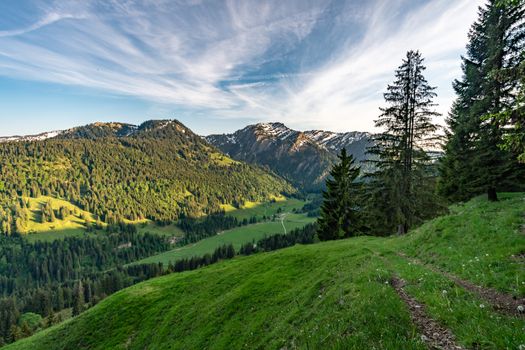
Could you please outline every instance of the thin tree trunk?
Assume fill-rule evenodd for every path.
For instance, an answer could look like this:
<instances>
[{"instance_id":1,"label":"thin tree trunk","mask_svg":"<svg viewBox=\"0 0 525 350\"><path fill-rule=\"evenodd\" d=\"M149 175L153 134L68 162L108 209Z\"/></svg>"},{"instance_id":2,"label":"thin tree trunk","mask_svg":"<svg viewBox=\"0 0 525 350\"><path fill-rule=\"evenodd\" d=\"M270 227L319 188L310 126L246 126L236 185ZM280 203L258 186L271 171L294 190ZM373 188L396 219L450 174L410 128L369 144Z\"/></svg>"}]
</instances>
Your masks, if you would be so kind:
<instances>
[{"instance_id":1,"label":"thin tree trunk","mask_svg":"<svg viewBox=\"0 0 525 350\"><path fill-rule=\"evenodd\" d=\"M488 200L492 202L498 201L497 192L496 193L496 188L491 186L491 187L488 188L487 192Z\"/></svg>"}]
</instances>

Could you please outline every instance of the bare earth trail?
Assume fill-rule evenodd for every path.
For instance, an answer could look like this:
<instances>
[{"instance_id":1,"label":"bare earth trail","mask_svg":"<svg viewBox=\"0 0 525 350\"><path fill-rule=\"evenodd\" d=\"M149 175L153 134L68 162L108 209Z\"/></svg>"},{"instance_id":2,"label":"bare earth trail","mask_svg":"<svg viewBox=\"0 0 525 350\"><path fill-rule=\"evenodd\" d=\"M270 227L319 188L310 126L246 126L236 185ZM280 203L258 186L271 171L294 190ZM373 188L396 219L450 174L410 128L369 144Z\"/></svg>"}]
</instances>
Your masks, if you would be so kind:
<instances>
[{"instance_id":1,"label":"bare earth trail","mask_svg":"<svg viewBox=\"0 0 525 350\"><path fill-rule=\"evenodd\" d=\"M397 255L413 263L424 267L451 280L459 286L477 295L489 303L496 311L513 316L525 318L525 298L516 298L509 294L503 293L493 289L483 287L476 285L469 281L464 280L452 274L430 265L424 263L418 259L409 257L402 253L397 253Z\"/></svg>"},{"instance_id":2,"label":"bare earth trail","mask_svg":"<svg viewBox=\"0 0 525 350\"><path fill-rule=\"evenodd\" d=\"M444 327L428 316L425 310L425 306L409 295L404 289L405 281L396 277L392 277L390 283L402 301L407 305L410 315L412 321L417 327L421 333L421 338L427 345L431 349L454 350L465 349L456 343L455 337L451 331Z\"/></svg>"},{"instance_id":3,"label":"bare earth trail","mask_svg":"<svg viewBox=\"0 0 525 350\"><path fill-rule=\"evenodd\" d=\"M391 271L392 276L388 282L398 295L400 299L404 302L406 306L413 324L417 327L421 335L421 340L426 344L429 349L436 350L464 350L465 348L457 344L454 335L451 330L441 325L435 320L430 317L426 312L425 305L407 293L404 288L406 284L404 280L397 276L395 271ZM390 265L390 261L376 251L369 250L374 256L382 260L385 264Z\"/></svg>"}]
</instances>

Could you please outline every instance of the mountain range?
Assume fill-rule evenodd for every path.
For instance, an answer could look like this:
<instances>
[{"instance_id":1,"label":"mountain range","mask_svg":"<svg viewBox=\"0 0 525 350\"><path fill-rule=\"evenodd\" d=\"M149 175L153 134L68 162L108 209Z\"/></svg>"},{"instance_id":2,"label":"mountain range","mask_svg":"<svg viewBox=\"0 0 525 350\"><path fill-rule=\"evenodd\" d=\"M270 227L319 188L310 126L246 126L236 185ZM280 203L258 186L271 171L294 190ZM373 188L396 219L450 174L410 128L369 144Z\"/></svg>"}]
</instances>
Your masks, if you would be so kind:
<instances>
[{"instance_id":1,"label":"mountain range","mask_svg":"<svg viewBox=\"0 0 525 350\"><path fill-rule=\"evenodd\" d=\"M231 134L211 135L206 137L207 141L232 158L237 160L259 165L266 167L288 180L296 186L306 190L318 190L322 187L332 165L336 161L338 153L344 148L359 162L366 159L366 149L371 143L371 134L364 132L353 132L339 133L321 130L301 131L290 129L282 123L276 122L272 123L261 123L248 126Z\"/></svg>"},{"instance_id":2,"label":"mountain range","mask_svg":"<svg viewBox=\"0 0 525 350\"><path fill-rule=\"evenodd\" d=\"M355 131L339 133L321 130L300 131L294 130L279 122L253 124L230 134L216 134L203 137L206 141L228 156L235 160L260 166L279 175L301 189L309 191L321 189L332 165L337 159L337 155L344 147L359 163L366 159L366 149L371 143L371 133ZM114 137L118 138L143 136L158 137L166 136L173 127L181 133L191 134L194 142L200 142L199 137L186 127L177 121L165 120L147 121L138 126L126 123L103 123L99 122L79 127L42 133L34 135L0 137L0 142L25 142L40 141L48 139L88 139Z\"/></svg>"}]
</instances>

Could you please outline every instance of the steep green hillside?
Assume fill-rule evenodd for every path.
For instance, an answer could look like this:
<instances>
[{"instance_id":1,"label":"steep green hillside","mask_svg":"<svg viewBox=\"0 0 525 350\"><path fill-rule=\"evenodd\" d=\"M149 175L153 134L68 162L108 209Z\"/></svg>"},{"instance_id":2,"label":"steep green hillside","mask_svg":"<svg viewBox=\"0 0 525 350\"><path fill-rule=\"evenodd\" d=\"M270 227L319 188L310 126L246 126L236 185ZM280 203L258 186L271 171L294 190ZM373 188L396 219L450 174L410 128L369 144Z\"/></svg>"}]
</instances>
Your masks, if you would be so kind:
<instances>
[{"instance_id":1,"label":"steep green hillside","mask_svg":"<svg viewBox=\"0 0 525 350\"><path fill-rule=\"evenodd\" d=\"M483 293L488 291L497 296L515 296L519 302L525 295L525 273L523 257L525 250L525 236L522 230L525 203L523 194L502 195L503 200L497 203L489 203L482 199L476 199L466 204L452 207L450 214L434 220L403 237L385 238L364 237L291 248L227 261L198 270L165 276L136 285L115 294L78 317L6 347L6 349L222 349L260 348L361 349L425 349L430 340L446 338L451 342L468 348L497 349L518 349L525 341L525 319L513 309L493 308L491 296ZM467 287L469 280L480 286L478 290ZM440 325L428 333L428 324Z\"/></svg>"},{"instance_id":2,"label":"steep green hillside","mask_svg":"<svg viewBox=\"0 0 525 350\"><path fill-rule=\"evenodd\" d=\"M294 193L294 188L282 179L257 167L234 161L219 152L183 125L176 121L150 121L136 127L114 123L105 124L99 123L66 131L54 138L43 141L0 143L0 232L9 234L18 231L22 232L29 215L20 198L46 196L63 199L94 215L106 223L115 223L126 219L134 221L145 219L165 221L173 221L182 215L195 216L218 211L225 203L239 207L246 201L265 201L285 193Z\"/></svg>"},{"instance_id":3,"label":"steep green hillside","mask_svg":"<svg viewBox=\"0 0 525 350\"><path fill-rule=\"evenodd\" d=\"M324 181L332 165L340 151L344 148L359 162L371 158L366 153L367 148L371 145L371 134L364 132L354 132L338 133L320 130L313 130L304 132L292 130L280 122L250 125L231 134L222 134L210 135L205 138L208 142L235 159L267 167L290 181L297 186L310 190L318 190L324 187ZM365 163L361 163L363 170L370 167Z\"/></svg>"},{"instance_id":4,"label":"steep green hillside","mask_svg":"<svg viewBox=\"0 0 525 350\"><path fill-rule=\"evenodd\" d=\"M301 132L289 129L283 123L261 123L254 125L250 125L232 134L226 135L211 135L206 138L208 142L235 159L266 167L288 180L298 187L309 190L317 190L324 185L324 181L336 157L325 148L314 141Z\"/></svg>"}]
</instances>

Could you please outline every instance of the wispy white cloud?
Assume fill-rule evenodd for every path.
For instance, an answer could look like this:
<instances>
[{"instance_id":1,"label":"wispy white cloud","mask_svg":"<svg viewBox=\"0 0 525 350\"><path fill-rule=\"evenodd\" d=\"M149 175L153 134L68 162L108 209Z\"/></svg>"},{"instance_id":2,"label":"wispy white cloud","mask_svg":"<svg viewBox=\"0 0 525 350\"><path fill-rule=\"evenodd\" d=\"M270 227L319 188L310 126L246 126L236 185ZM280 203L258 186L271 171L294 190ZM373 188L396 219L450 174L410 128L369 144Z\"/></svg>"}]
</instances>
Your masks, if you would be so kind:
<instances>
[{"instance_id":1,"label":"wispy white cloud","mask_svg":"<svg viewBox=\"0 0 525 350\"><path fill-rule=\"evenodd\" d=\"M441 111L446 112L452 100L450 84L452 78L459 75L460 55L466 42L466 34L482 0L434 0L426 2L402 0L368 2L365 6L360 1L336 2L342 4L340 12L329 11L334 2L297 0L284 1L165 1L161 0L86 2L37 3L44 11L40 18L26 18L24 23L34 23L19 28L0 31L0 75L12 77L94 88L112 93L134 96L162 105L162 110L172 105L210 114L210 118L236 118L246 120L279 120L300 128L317 127L341 130L370 129L382 100L382 93L407 49L420 49L427 59L429 81L439 87ZM314 64L308 64L296 53L304 49L300 54L318 58Z\"/></svg>"},{"instance_id":2,"label":"wispy white cloud","mask_svg":"<svg viewBox=\"0 0 525 350\"><path fill-rule=\"evenodd\" d=\"M372 130L373 122L379 112L377 108L383 104L382 94L388 84L393 78L393 73L408 49L419 49L426 58L427 74L430 83L438 86L438 94L439 112L446 114L453 99L451 85L453 78L460 76L460 55L466 43L468 30L476 15L476 8L484 2L468 0L451 2L435 0L409 14L400 24L392 14L400 11L407 2L397 1L389 1L378 5L367 20L368 25L363 40L357 45L349 47L340 55L327 62L298 85L295 81L291 82L285 98L272 106L270 111L265 111L298 126L344 130L355 129ZM243 97L252 99L260 96L260 92L256 91L248 98L243 91ZM273 100L273 96L265 96L269 100Z\"/></svg>"},{"instance_id":3,"label":"wispy white cloud","mask_svg":"<svg viewBox=\"0 0 525 350\"><path fill-rule=\"evenodd\" d=\"M50 12L36 22L26 27L21 28L17 29L5 30L0 30L0 37L16 36L28 33L36 30L64 19L81 18L81 17L70 14L64 13Z\"/></svg>"}]
</instances>

